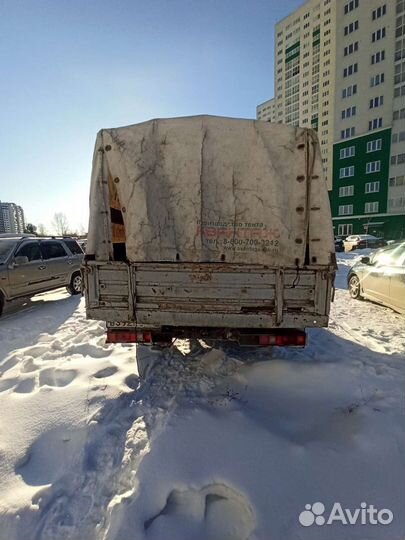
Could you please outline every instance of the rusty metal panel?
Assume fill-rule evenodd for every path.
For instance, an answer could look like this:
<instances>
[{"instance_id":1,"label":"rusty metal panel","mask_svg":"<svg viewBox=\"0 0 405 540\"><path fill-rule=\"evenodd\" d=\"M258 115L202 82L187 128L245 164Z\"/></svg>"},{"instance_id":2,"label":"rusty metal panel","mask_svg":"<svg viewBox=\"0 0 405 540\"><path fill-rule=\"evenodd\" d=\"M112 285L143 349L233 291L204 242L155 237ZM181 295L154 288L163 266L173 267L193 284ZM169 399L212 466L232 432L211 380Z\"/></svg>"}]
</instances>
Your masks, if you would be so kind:
<instances>
[{"instance_id":1,"label":"rusty metal panel","mask_svg":"<svg viewBox=\"0 0 405 540\"><path fill-rule=\"evenodd\" d=\"M87 307L86 312L87 318L97 320L113 322L133 322L135 325L135 322L129 311L127 307L120 309L116 307L108 306L101 307L100 305L96 307Z\"/></svg>"},{"instance_id":2,"label":"rusty metal panel","mask_svg":"<svg viewBox=\"0 0 405 540\"><path fill-rule=\"evenodd\" d=\"M303 271L289 270L285 271L255 266L207 264L203 265L150 263L150 265L136 265L136 292L135 317L139 324L193 325L198 323L204 326L222 325L229 328L236 324L248 327L263 327L282 326L286 311L293 310L296 315L304 317L315 312L315 295L316 275L315 271Z\"/></svg>"},{"instance_id":3,"label":"rusty metal panel","mask_svg":"<svg viewBox=\"0 0 405 540\"><path fill-rule=\"evenodd\" d=\"M275 314L256 313L246 314L222 313L192 313L170 312L150 311L140 309L137 314L137 322L145 327L153 329L166 325L168 320L172 321L170 326L187 326L229 328L265 328L267 329L276 327L285 328L299 328L325 326L327 325L327 317L304 313L296 314L285 314L281 323L277 325Z\"/></svg>"},{"instance_id":4,"label":"rusty metal panel","mask_svg":"<svg viewBox=\"0 0 405 540\"><path fill-rule=\"evenodd\" d=\"M87 316L93 318L94 312L101 309L104 314L106 309L113 311L118 309L121 314L129 311L129 296L130 292L129 269L125 263L113 262L100 263L95 261L87 261L83 267L84 287L86 296ZM102 318L97 315L97 319Z\"/></svg>"},{"instance_id":5,"label":"rusty metal panel","mask_svg":"<svg viewBox=\"0 0 405 540\"><path fill-rule=\"evenodd\" d=\"M265 300L274 300L274 288L270 287L264 288L265 287L242 286L236 287L232 286L222 287L206 285L197 285L181 286L168 284L164 285L146 286L137 281L137 301L141 302L143 298L152 297L156 299L163 300L169 298L179 299L180 300L197 298L210 300L213 299L233 300L236 296L240 302L249 301L250 299Z\"/></svg>"},{"instance_id":6,"label":"rusty metal panel","mask_svg":"<svg viewBox=\"0 0 405 540\"><path fill-rule=\"evenodd\" d=\"M84 271L87 312L87 317L110 321L130 321L145 327L158 328L163 325L240 327L253 328L289 327L293 324L299 327L325 325L323 317L327 315L331 289L330 274L317 270L298 271L291 269L285 271L255 266L205 264L199 265L176 263L158 263L130 265L120 262L99 263L92 261L85 264Z\"/></svg>"},{"instance_id":7,"label":"rusty metal panel","mask_svg":"<svg viewBox=\"0 0 405 540\"><path fill-rule=\"evenodd\" d=\"M245 273L240 267L238 270L225 272L212 268L202 270L197 268L186 268L181 265L177 265L174 263L172 271L156 268L156 265L149 270L136 266L137 282L147 284L161 284L168 283L183 286L198 284L208 284L211 286L228 286L231 284L243 286L256 285L262 284L266 286L271 285L275 285L275 271L268 271L257 272L250 271Z\"/></svg>"}]
</instances>

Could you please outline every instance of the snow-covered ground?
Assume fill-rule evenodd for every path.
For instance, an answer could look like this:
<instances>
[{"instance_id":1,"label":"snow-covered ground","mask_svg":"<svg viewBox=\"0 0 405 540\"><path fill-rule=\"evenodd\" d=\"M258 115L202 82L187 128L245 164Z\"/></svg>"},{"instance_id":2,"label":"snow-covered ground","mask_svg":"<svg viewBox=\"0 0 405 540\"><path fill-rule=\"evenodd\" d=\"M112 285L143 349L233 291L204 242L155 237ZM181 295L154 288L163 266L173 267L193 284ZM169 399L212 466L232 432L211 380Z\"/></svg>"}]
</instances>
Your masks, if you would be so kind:
<instances>
[{"instance_id":1,"label":"snow-covered ground","mask_svg":"<svg viewBox=\"0 0 405 540\"><path fill-rule=\"evenodd\" d=\"M204 347L190 352L186 341L169 351L159 352L143 347L106 346L102 324L85 320L83 300L61 291L40 295L24 307L5 315L0 324L0 540L320 540L403 540L405 536L405 414L404 409L405 319L389 310L370 303L351 300L345 288L345 275L357 254L338 254L339 273L329 329L310 330L308 347L304 350L290 349L223 350ZM331 524L302 526L297 518L307 505L318 502L325 506L325 518L335 502L354 512L364 503L393 512L391 524L361 524L360 517L355 525ZM143 382L137 377L136 356L150 366ZM315 517L306 510L307 525Z\"/></svg>"}]
</instances>

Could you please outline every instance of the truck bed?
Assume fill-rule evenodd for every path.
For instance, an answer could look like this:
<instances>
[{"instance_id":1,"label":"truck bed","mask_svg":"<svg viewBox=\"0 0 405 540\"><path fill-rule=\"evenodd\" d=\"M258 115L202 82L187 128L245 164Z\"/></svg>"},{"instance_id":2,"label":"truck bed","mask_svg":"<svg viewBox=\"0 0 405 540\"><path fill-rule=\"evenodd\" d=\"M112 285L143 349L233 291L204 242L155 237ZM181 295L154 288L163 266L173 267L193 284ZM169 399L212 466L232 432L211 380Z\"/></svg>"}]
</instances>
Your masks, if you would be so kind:
<instances>
[{"instance_id":1,"label":"truck bed","mask_svg":"<svg viewBox=\"0 0 405 540\"><path fill-rule=\"evenodd\" d=\"M316 266L299 269L279 269L258 265L207 263L128 263L116 261L107 262L87 261L84 268L86 288L87 317L113 323L132 324L138 328L159 329L168 324L180 327L263 328L298 328L327 326L333 279L333 273Z\"/></svg>"}]
</instances>

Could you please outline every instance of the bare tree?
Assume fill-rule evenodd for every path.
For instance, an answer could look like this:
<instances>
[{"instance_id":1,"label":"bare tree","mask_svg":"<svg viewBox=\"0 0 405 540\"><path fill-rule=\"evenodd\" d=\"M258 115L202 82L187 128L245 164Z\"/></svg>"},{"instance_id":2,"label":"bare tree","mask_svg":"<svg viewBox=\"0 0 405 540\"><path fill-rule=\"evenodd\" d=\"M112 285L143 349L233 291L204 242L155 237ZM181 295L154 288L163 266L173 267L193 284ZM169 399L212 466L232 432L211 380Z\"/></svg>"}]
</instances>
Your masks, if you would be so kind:
<instances>
[{"instance_id":1,"label":"bare tree","mask_svg":"<svg viewBox=\"0 0 405 540\"><path fill-rule=\"evenodd\" d=\"M40 223L37 228L37 234L40 236L46 236L46 230L44 225Z\"/></svg>"},{"instance_id":2,"label":"bare tree","mask_svg":"<svg viewBox=\"0 0 405 540\"><path fill-rule=\"evenodd\" d=\"M67 235L68 233L69 227L67 219L65 214L60 212L54 214L54 218L52 222L53 227L58 235L63 236Z\"/></svg>"},{"instance_id":3,"label":"bare tree","mask_svg":"<svg viewBox=\"0 0 405 540\"><path fill-rule=\"evenodd\" d=\"M27 223L24 230L25 233L34 234L36 234L37 230L37 227L31 223Z\"/></svg>"}]
</instances>

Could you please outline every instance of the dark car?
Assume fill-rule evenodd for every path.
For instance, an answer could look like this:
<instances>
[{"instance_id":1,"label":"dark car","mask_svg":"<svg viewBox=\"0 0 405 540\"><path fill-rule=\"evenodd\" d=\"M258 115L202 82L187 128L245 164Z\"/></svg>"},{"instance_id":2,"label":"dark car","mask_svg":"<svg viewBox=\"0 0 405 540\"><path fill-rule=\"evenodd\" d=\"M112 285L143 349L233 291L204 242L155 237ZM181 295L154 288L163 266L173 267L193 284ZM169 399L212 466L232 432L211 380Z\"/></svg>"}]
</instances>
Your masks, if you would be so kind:
<instances>
[{"instance_id":1,"label":"dark car","mask_svg":"<svg viewBox=\"0 0 405 540\"><path fill-rule=\"evenodd\" d=\"M335 238L334 240L335 248L335 252L342 252L345 250L344 246L344 242L343 239L339 238Z\"/></svg>"},{"instance_id":2,"label":"dark car","mask_svg":"<svg viewBox=\"0 0 405 540\"><path fill-rule=\"evenodd\" d=\"M363 298L371 300L389 307L398 312L405 314L405 241L379 250L373 253L368 257L362 257L351 269L348 275L348 286L351 297L356 299Z\"/></svg>"}]
</instances>

